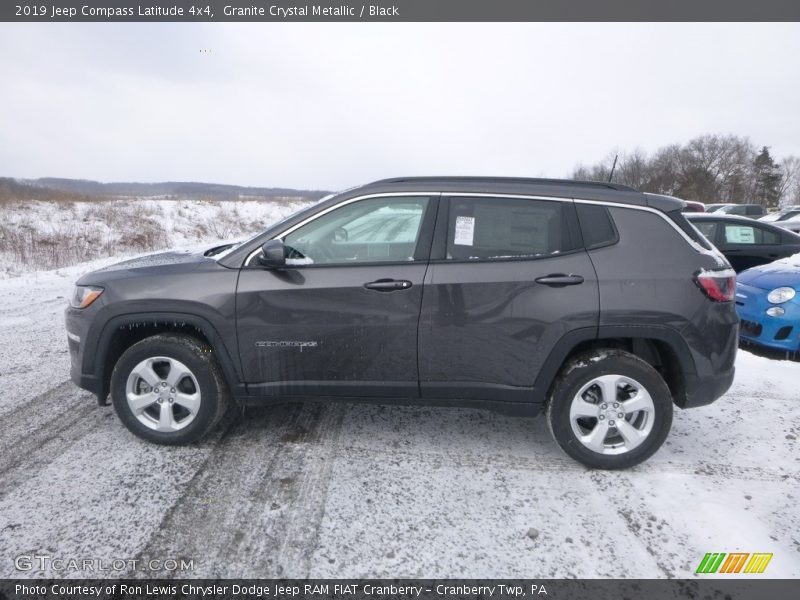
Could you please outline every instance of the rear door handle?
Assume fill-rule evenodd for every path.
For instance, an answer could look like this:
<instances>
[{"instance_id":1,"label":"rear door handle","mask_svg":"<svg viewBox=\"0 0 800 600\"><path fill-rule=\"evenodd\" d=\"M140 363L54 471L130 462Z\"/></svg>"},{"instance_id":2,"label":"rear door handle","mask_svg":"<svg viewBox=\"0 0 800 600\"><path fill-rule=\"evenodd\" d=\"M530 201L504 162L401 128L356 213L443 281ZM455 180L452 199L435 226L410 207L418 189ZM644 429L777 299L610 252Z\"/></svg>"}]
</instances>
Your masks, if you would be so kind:
<instances>
[{"instance_id":1,"label":"rear door handle","mask_svg":"<svg viewBox=\"0 0 800 600\"><path fill-rule=\"evenodd\" d=\"M534 279L537 283L554 287L562 287L572 285L578 285L584 283L584 279L581 275L568 274L552 274L545 276Z\"/></svg>"},{"instance_id":2,"label":"rear door handle","mask_svg":"<svg viewBox=\"0 0 800 600\"><path fill-rule=\"evenodd\" d=\"M413 282L406 280L380 279L375 281L364 284L364 287L368 289L383 292L389 292L411 288Z\"/></svg>"}]
</instances>

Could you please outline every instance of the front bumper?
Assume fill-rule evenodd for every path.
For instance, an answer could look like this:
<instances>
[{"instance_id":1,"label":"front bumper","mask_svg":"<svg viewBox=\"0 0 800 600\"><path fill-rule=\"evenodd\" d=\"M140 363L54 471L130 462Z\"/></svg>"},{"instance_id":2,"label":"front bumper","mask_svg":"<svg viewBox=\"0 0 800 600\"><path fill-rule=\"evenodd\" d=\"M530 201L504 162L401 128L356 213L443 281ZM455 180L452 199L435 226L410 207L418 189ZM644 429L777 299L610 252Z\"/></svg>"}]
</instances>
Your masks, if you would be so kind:
<instances>
[{"instance_id":1,"label":"front bumper","mask_svg":"<svg viewBox=\"0 0 800 600\"><path fill-rule=\"evenodd\" d=\"M67 307L65 314L66 336L71 360L70 374L71 380L79 387L100 396L102 386L100 380L97 376L83 372L83 355L90 322L88 309L79 309L71 307Z\"/></svg>"},{"instance_id":2,"label":"front bumper","mask_svg":"<svg viewBox=\"0 0 800 600\"><path fill-rule=\"evenodd\" d=\"M736 302L737 312L741 321L740 336L742 340L774 349L794 352L800 349L800 304L796 299L777 305L770 303L767 299L768 291L740 283L737 285ZM785 314L778 317L773 317L766 314L767 308L779 306L785 310Z\"/></svg>"}]
</instances>

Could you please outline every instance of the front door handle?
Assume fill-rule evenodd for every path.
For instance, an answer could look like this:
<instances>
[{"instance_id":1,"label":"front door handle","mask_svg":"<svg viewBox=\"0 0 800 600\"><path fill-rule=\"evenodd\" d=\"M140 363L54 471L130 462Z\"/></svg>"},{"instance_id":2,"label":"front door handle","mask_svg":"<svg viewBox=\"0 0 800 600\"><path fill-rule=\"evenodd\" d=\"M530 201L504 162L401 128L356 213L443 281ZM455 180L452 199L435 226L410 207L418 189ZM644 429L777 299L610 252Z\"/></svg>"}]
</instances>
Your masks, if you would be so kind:
<instances>
[{"instance_id":1,"label":"front door handle","mask_svg":"<svg viewBox=\"0 0 800 600\"><path fill-rule=\"evenodd\" d=\"M380 279L375 281L364 284L364 287L368 289L383 292L389 292L411 288L413 282L405 280L384 279Z\"/></svg>"},{"instance_id":2,"label":"front door handle","mask_svg":"<svg viewBox=\"0 0 800 600\"><path fill-rule=\"evenodd\" d=\"M584 282L584 278L580 275L568 274L552 274L545 276L534 279L537 283L554 287L563 287L565 286L582 284Z\"/></svg>"}]
</instances>

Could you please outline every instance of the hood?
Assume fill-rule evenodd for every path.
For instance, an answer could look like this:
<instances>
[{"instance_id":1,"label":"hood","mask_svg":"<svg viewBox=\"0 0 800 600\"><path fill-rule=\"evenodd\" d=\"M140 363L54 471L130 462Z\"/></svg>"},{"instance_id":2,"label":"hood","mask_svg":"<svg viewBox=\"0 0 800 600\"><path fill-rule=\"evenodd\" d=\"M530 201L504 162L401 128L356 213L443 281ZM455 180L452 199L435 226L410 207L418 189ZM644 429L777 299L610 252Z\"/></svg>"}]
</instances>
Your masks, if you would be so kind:
<instances>
[{"instance_id":1,"label":"hood","mask_svg":"<svg viewBox=\"0 0 800 600\"><path fill-rule=\"evenodd\" d=\"M142 256L122 261L85 274L78 280L77 284L81 285L102 284L102 282L134 275L138 277L160 274L185 272L194 270L204 264L216 264L215 259L204 256L204 252L208 249L207 246L200 249L161 252Z\"/></svg>"},{"instance_id":2,"label":"hood","mask_svg":"<svg viewBox=\"0 0 800 600\"><path fill-rule=\"evenodd\" d=\"M800 288L800 254L796 254L790 257L776 261L772 263L749 269L742 272L737 276L737 280L742 283L747 285L766 290L771 290L775 288L785 286L789 287Z\"/></svg>"}]
</instances>

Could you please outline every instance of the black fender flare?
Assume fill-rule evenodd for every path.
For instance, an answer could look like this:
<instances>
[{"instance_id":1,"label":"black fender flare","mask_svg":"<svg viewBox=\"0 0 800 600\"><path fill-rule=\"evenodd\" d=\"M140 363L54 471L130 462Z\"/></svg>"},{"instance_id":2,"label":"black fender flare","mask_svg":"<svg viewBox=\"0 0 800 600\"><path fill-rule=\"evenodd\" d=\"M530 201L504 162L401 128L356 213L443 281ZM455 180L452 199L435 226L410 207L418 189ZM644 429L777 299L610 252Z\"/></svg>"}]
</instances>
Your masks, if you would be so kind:
<instances>
[{"instance_id":1,"label":"black fender flare","mask_svg":"<svg viewBox=\"0 0 800 600\"><path fill-rule=\"evenodd\" d=\"M600 341L607 339L639 339L656 340L667 344L678 358L683 376L687 378L696 375L696 366L687 342L680 333L672 327L653 325L607 326L601 325L597 327L586 327L570 331L560 338L553 348L540 370L534 383L533 392L534 402L545 404L552 384L567 358L579 344L595 340Z\"/></svg>"},{"instance_id":2,"label":"black fender flare","mask_svg":"<svg viewBox=\"0 0 800 600\"><path fill-rule=\"evenodd\" d=\"M96 349L92 356L84 355L84 372L94 373L100 389L98 395L100 399L108 395L108 374L113 367L107 363L113 337L119 329L128 326L144 324L172 324L189 325L199 330L208 341L220 365L232 395L242 394L245 388L238 367L238 361L234 361L228 348L217 330L208 319L193 314L171 311L149 312L127 313L115 316L106 321L96 334L90 331L86 347Z\"/></svg>"}]
</instances>

